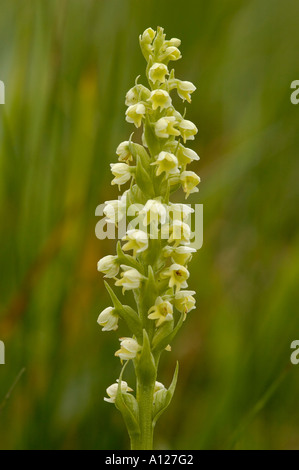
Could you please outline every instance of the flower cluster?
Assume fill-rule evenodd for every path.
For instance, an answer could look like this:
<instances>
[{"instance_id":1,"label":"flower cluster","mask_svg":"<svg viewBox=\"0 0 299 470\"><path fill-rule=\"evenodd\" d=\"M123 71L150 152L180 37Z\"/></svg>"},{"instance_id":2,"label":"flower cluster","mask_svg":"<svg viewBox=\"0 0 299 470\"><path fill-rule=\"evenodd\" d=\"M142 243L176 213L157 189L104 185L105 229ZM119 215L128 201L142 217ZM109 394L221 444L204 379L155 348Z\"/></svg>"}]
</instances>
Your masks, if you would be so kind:
<instances>
[{"instance_id":1,"label":"flower cluster","mask_svg":"<svg viewBox=\"0 0 299 470\"><path fill-rule=\"evenodd\" d=\"M112 184L120 187L130 181L130 188L117 200L107 201L104 211L107 220L117 225L130 206L135 208L140 219L139 227L128 227L126 234L118 244L116 254L106 256L98 262L98 269L106 278L114 280L115 286L122 287L122 293L132 290L136 304L136 311L120 301L111 286L106 285L114 306L106 308L99 316L98 321L104 331L117 330L119 319L126 321L132 337L120 338L120 348L115 354L122 361L133 361L137 380L137 399L131 394L132 390L120 376L119 381L107 389L108 396L105 400L114 403L122 412L131 436L139 435L141 445L148 407L152 420L170 402L169 394L174 392L175 380L168 390L156 380L159 357L164 349L169 350L169 345L189 313L195 306L194 291L187 290L189 275L188 264L195 250L190 247L191 240L190 217L192 210L185 204L174 204L170 202L171 194L181 188L185 194L185 198L198 191L200 179L196 173L187 169L187 165L199 159L197 153L186 146L187 141L192 141L197 132L197 127L174 108L171 94L174 90L183 101L191 102L191 96L196 88L191 82L177 79L174 70L169 68L170 62L181 58L179 39L173 38L167 41L162 28L155 30L148 28L140 37L141 50L147 62L146 72L148 87L136 82L126 95L126 121L142 129L142 145L133 141L132 136L117 147L118 162L111 164ZM136 428L128 421L125 406L135 418ZM145 404L144 389L152 391Z\"/></svg>"}]
</instances>

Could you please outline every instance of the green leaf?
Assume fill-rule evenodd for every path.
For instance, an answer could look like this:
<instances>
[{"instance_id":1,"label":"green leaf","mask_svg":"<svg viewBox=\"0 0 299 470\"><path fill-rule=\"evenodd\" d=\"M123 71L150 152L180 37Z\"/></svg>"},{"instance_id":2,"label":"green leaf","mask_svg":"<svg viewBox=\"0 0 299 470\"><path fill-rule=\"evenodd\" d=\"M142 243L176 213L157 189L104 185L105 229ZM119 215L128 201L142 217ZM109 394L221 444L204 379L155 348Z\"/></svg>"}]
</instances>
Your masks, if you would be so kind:
<instances>
[{"instance_id":1,"label":"green leaf","mask_svg":"<svg viewBox=\"0 0 299 470\"><path fill-rule=\"evenodd\" d=\"M171 342L174 338L181 327L184 320L184 314L181 314L181 315L174 329L167 335L163 337L161 334L161 338L158 339L153 346L153 352L155 356L160 353L163 349L165 349L167 345L171 343Z\"/></svg>"},{"instance_id":2,"label":"green leaf","mask_svg":"<svg viewBox=\"0 0 299 470\"><path fill-rule=\"evenodd\" d=\"M174 325L173 319L172 321L168 321L163 323L157 330L154 336L152 342L152 346L154 350L158 345L162 342L165 337L169 338L169 335L172 333ZM168 342L166 345L167 346Z\"/></svg>"},{"instance_id":3,"label":"green leaf","mask_svg":"<svg viewBox=\"0 0 299 470\"><path fill-rule=\"evenodd\" d=\"M134 144L131 140L132 134L129 139L129 149L135 160L136 162L137 160L138 155L145 167L150 163L150 158L146 150L142 145L135 143Z\"/></svg>"},{"instance_id":4,"label":"green leaf","mask_svg":"<svg viewBox=\"0 0 299 470\"><path fill-rule=\"evenodd\" d=\"M136 361L136 373L139 381L145 386L151 386L156 379L156 372L157 374L154 358L151 351L150 343L147 332L143 328L143 341L141 353Z\"/></svg>"},{"instance_id":5,"label":"green leaf","mask_svg":"<svg viewBox=\"0 0 299 470\"><path fill-rule=\"evenodd\" d=\"M117 396L116 394L115 406L121 413L125 422L128 432L131 438L135 436L135 439L140 435L138 404L134 396L127 393L123 394L121 391L121 383L124 370L128 362L126 362L121 371L119 378Z\"/></svg>"},{"instance_id":6,"label":"green leaf","mask_svg":"<svg viewBox=\"0 0 299 470\"><path fill-rule=\"evenodd\" d=\"M153 407L153 427L154 427L157 421L169 405L173 397L176 386L178 374L179 367L179 363L177 361L176 367L171 384L168 390L167 391L163 390L159 391L155 396L155 399ZM165 392L163 393L158 393L160 392Z\"/></svg>"},{"instance_id":7,"label":"green leaf","mask_svg":"<svg viewBox=\"0 0 299 470\"><path fill-rule=\"evenodd\" d=\"M122 249L120 241L118 241L117 244L117 255L119 263L120 264L124 264L128 266L130 266L136 269L142 274L144 274L142 267L134 257L130 255L124 253Z\"/></svg>"},{"instance_id":8,"label":"green leaf","mask_svg":"<svg viewBox=\"0 0 299 470\"><path fill-rule=\"evenodd\" d=\"M157 29L157 33L155 39L153 43L154 51L155 55L157 55L159 53L160 49L164 43L166 35L165 36L164 31L162 27L158 27Z\"/></svg>"},{"instance_id":9,"label":"green leaf","mask_svg":"<svg viewBox=\"0 0 299 470\"><path fill-rule=\"evenodd\" d=\"M141 190L137 184L135 184L131 186L130 191L129 205L134 204L140 204L145 205L148 199L144 193Z\"/></svg>"},{"instance_id":10,"label":"green leaf","mask_svg":"<svg viewBox=\"0 0 299 470\"><path fill-rule=\"evenodd\" d=\"M156 284L155 277L152 267L148 265L148 278L145 283L143 288L142 295L139 295L139 311L141 315L142 321L143 319L143 324L146 328L151 339L153 334L155 324L152 320L148 319L148 312L151 307L155 304L156 299L158 296L158 292Z\"/></svg>"},{"instance_id":11,"label":"green leaf","mask_svg":"<svg viewBox=\"0 0 299 470\"><path fill-rule=\"evenodd\" d=\"M144 128L144 132L145 140L149 150L152 157L153 158L160 153L160 144L158 139L155 133L154 128L149 119L147 115L146 118Z\"/></svg>"},{"instance_id":12,"label":"green leaf","mask_svg":"<svg viewBox=\"0 0 299 470\"><path fill-rule=\"evenodd\" d=\"M168 204L169 202L170 191L170 187L168 181L167 181L160 185L160 191L161 195L166 203Z\"/></svg>"},{"instance_id":13,"label":"green leaf","mask_svg":"<svg viewBox=\"0 0 299 470\"><path fill-rule=\"evenodd\" d=\"M125 404L130 411L131 411L135 418L138 423L139 423L139 410L138 403L135 397L135 396L130 393L122 393L122 396Z\"/></svg>"},{"instance_id":14,"label":"green leaf","mask_svg":"<svg viewBox=\"0 0 299 470\"><path fill-rule=\"evenodd\" d=\"M127 324L132 333L136 336L137 340L141 340L142 336L142 325L139 317L136 311L129 306L125 305L122 305L115 293L108 283L105 280L104 282L107 290L110 296L116 312Z\"/></svg>"},{"instance_id":15,"label":"green leaf","mask_svg":"<svg viewBox=\"0 0 299 470\"><path fill-rule=\"evenodd\" d=\"M145 169L141 161L141 160L140 156L137 156L137 162L135 179L137 184L140 189L147 197L148 198L153 198L155 195L152 179L151 179L149 170Z\"/></svg>"}]
</instances>

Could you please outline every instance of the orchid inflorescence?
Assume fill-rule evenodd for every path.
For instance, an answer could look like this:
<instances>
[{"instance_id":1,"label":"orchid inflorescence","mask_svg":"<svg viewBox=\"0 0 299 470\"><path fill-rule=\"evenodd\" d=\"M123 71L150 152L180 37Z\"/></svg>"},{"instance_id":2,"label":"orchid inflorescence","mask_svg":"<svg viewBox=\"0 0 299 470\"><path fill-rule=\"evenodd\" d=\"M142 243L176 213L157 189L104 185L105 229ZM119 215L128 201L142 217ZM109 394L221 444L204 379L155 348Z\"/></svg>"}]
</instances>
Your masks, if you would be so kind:
<instances>
[{"instance_id":1,"label":"orchid inflorescence","mask_svg":"<svg viewBox=\"0 0 299 470\"><path fill-rule=\"evenodd\" d=\"M199 177L192 171L186 170L188 165L199 158L196 152L186 147L186 141L193 140L197 130L195 125L179 113L172 104L171 93L174 89L183 101L191 102L191 95L196 89L192 82L177 80L173 69L169 70L169 63L181 58L179 39L166 40L163 29L158 27L156 32L149 27L140 37L140 47L147 62L146 73L149 87L145 87L136 80L135 85L126 95L126 121L142 129L142 145L132 141L132 136L117 147L118 163L111 163L112 183L120 188L124 184L130 182L130 189L126 190L118 200L107 201L104 210L107 223L118 225L124 216L132 217L138 215L138 228L129 224L125 236L117 244L116 254L106 256L98 262L98 270L122 289L122 293L133 291L136 309L124 304L119 299L110 285L105 283L113 304L99 315L98 322L104 331L117 330L119 319L126 321L131 337L120 338L120 348L115 353L124 365L118 381L107 388L107 401L115 404L122 414L130 436L132 449L152 449L153 430L157 420L170 403L176 385L178 366L169 389L157 381L158 364L162 352L170 349L170 344L190 311L195 308L194 291L186 290L189 273L187 266L195 250L190 245L191 234L190 215L193 211L188 204L170 203L171 193L181 188L187 197L198 190ZM122 379L125 367L129 361L133 361L136 378L136 397L126 382Z\"/></svg>"}]
</instances>

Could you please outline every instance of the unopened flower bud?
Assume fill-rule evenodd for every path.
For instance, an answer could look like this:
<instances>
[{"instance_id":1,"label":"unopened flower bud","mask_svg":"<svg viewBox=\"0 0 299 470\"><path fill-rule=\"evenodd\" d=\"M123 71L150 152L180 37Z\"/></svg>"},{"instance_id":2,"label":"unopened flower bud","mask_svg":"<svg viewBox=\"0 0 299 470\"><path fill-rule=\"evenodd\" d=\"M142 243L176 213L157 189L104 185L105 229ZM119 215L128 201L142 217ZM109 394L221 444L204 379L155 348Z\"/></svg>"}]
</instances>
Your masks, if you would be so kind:
<instances>
[{"instance_id":1,"label":"unopened flower bud","mask_svg":"<svg viewBox=\"0 0 299 470\"><path fill-rule=\"evenodd\" d=\"M105 401L111 403L115 403L116 398L118 391L119 384L119 380L117 380L117 383L115 383L110 386L106 389L107 394L109 398L104 398ZM123 381L121 381L121 393L123 393L132 392L133 390L128 386L127 382Z\"/></svg>"},{"instance_id":2,"label":"unopened flower bud","mask_svg":"<svg viewBox=\"0 0 299 470\"><path fill-rule=\"evenodd\" d=\"M119 270L119 265L117 261L117 256L109 255L108 255L99 260L99 261L97 265L97 270L103 273L104 273L106 278L112 278L116 276L118 274Z\"/></svg>"},{"instance_id":3,"label":"unopened flower bud","mask_svg":"<svg viewBox=\"0 0 299 470\"><path fill-rule=\"evenodd\" d=\"M137 352L141 350L141 347L135 339L131 338L120 338L120 348L117 352L116 350L115 356L117 356L122 360L120 361L133 359L137 356Z\"/></svg>"},{"instance_id":4,"label":"unopened flower bud","mask_svg":"<svg viewBox=\"0 0 299 470\"><path fill-rule=\"evenodd\" d=\"M109 331L116 330L118 327L118 316L115 312L115 309L112 307L108 307L100 313L100 314L97 321L98 324L103 327L101 331Z\"/></svg>"}]
</instances>

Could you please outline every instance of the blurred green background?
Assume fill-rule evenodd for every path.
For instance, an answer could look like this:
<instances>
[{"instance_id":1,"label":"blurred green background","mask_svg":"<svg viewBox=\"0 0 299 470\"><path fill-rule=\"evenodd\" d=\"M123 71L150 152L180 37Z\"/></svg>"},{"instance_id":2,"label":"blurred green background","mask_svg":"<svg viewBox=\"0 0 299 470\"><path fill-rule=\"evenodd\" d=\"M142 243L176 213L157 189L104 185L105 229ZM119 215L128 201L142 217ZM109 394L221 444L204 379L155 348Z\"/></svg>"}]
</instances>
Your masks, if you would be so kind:
<instances>
[{"instance_id":1,"label":"blurred green background","mask_svg":"<svg viewBox=\"0 0 299 470\"><path fill-rule=\"evenodd\" d=\"M96 322L99 312L111 303L95 266L99 258L114 251L114 242L102 242L95 237L95 206L117 196L117 189L110 186L109 162L116 162L115 147L135 129L124 120L124 96L139 73L143 82L145 63L139 48L138 36L147 27L163 26L168 37L181 37L183 59L175 64L177 77L194 82L198 89L187 109L187 117L196 123L200 133L192 146L201 156L200 162L192 167L202 178L200 191L191 201L204 204L204 246L192 259L190 288L197 290L198 309L191 312L170 353L164 354L158 379L168 385L171 379L176 359L180 361L180 377L174 400L156 428L156 447L168 449L299 449L299 366L290 365L290 343L299 337L299 279L298 209L299 195L298 122L299 108L290 103L290 83L299 78L298 58L299 46L298 20L299 6L297 0L209 0L171 1L145 0L0 0L0 78L6 84L6 104L0 107L0 183L1 219L0 338L6 344L6 365L0 366L0 404L22 367L27 369L0 411L0 449L126 449L129 441L120 415L114 407L104 402L105 389L119 376L120 364L114 355L122 328L116 333L103 334Z\"/></svg>"}]
</instances>

